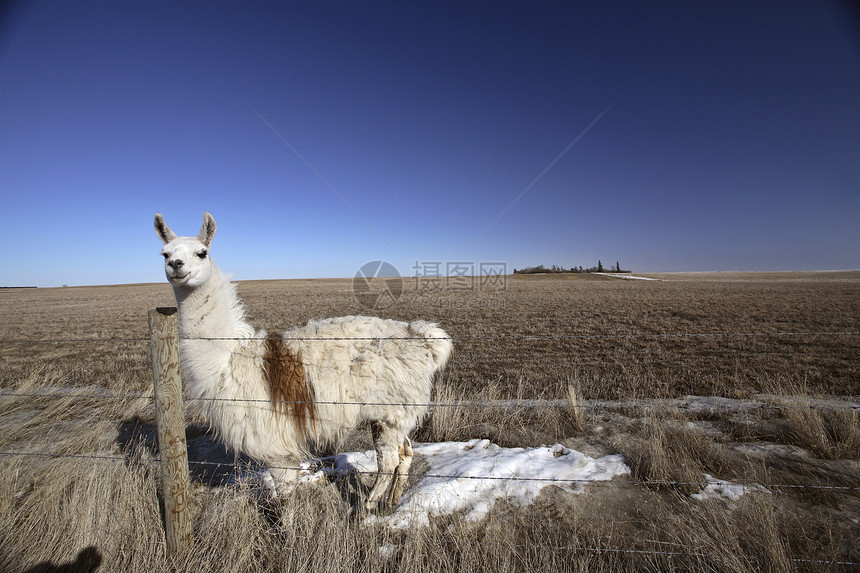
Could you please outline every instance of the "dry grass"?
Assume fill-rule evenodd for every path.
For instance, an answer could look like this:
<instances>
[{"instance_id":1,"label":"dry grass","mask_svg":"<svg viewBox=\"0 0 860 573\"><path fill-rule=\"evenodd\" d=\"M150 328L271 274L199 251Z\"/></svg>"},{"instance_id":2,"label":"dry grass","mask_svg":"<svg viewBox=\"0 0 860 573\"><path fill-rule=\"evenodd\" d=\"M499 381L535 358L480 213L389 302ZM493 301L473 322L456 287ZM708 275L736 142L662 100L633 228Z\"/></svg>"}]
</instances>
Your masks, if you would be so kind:
<instances>
[{"instance_id":1,"label":"dry grass","mask_svg":"<svg viewBox=\"0 0 860 573\"><path fill-rule=\"evenodd\" d=\"M809 450L818 457L825 459L842 459L855 456L860 450L860 420L858 420L858 411L842 409L829 411L809 407L811 409L793 408L788 411L788 420L792 430L791 436L795 443Z\"/></svg>"},{"instance_id":2,"label":"dry grass","mask_svg":"<svg viewBox=\"0 0 860 573\"><path fill-rule=\"evenodd\" d=\"M817 403L815 397L809 394L808 389L805 385L791 392L783 388L783 397L789 401L789 406L779 408L780 413L787 421L786 441L808 450L817 457L830 460L854 457L860 450L860 417L858 417L858 409L836 408Z\"/></svg>"},{"instance_id":3,"label":"dry grass","mask_svg":"<svg viewBox=\"0 0 860 573\"><path fill-rule=\"evenodd\" d=\"M249 570L398 571L723 571L850 570L831 561L860 562L860 429L857 410L846 406L845 397L860 398L860 273L758 274L679 274L666 283L558 276L509 277L505 290L446 291L443 305L431 306L409 282L401 302L380 315L401 319L426 318L438 321L456 338L454 358L435 390L437 406L417 437L425 441L488 438L507 447L561 443L593 455L624 453L633 476L590 485L581 496L548 487L535 505L525 508L499 505L478 528L456 516L436 519L429 528L403 533L365 525L347 515L356 484L298 489L290 500L277 505L246 482L220 487L233 470L191 465L195 549L174 563L166 558L159 505L154 416L147 394L151 389L146 309L174 304L167 284L0 291L0 339L57 340L66 342L0 343L0 387L21 397L0 397L0 451L61 456L0 455L0 571L37 571L75 562L78 570L167 571ZM242 282L240 290L255 325L277 331L318 316L362 313L346 280ZM754 407L701 412L612 401L675 398L690 394L752 400ZM733 501L692 499L707 475L723 480L773 485ZM233 461L192 416L188 429L193 461ZM367 447L356 435L344 447ZM76 338L117 340L74 342Z\"/></svg>"}]
</instances>

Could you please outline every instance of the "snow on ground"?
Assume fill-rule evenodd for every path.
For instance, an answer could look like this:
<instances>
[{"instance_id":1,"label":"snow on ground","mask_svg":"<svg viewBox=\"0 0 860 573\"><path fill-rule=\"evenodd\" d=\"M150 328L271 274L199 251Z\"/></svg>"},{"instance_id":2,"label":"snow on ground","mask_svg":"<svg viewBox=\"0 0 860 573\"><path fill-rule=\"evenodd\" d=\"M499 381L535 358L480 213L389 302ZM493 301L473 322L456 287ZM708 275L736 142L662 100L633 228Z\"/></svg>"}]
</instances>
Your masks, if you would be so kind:
<instances>
[{"instance_id":1,"label":"snow on ground","mask_svg":"<svg viewBox=\"0 0 860 573\"><path fill-rule=\"evenodd\" d=\"M610 480L617 476L631 473L620 454L592 458L558 444L550 447L526 448L503 448L486 440L475 439L467 442L414 444L414 453L424 459L427 468L420 471L416 481L407 486L398 508L391 515L366 517L367 523L381 523L395 529L424 526L434 517L462 512L467 519L478 521L484 518L499 499L521 506L533 503L545 486L554 485L573 493L581 493L588 482ZM708 396L688 396L671 399L638 400L634 405L650 408L679 408L693 413L728 412L740 415L757 412L764 407L781 407L784 397L759 395L745 400ZM369 485L377 469L375 452L370 451L343 453L328 458L303 462L300 483L327 483L331 480L340 480L357 473ZM699 501L719 499L731 505L742 496L752 492L768 492L765 487L753 484L739 484L705 475L704 488L690 497ZM628 401L585 400L583 406L611 410L629 406ZM820 399L816 405L835 408L858 408L858 402L833 399ZM744 446L775 455L785 455L785 445L767 443ZM524 404L537 405L539 401L495 402L517 408ZM275 486L267 472L263 472L262 481L273 491Z\"/></svg>"},{"instance_id":2,"label":"snow on ground","mask_svg":"<svg viewBox=\"0 0 860 573\"><path fill-rule=\"evenodd\" d=\"M717 498L729 502L737 501L742 496L753 491L768 491L758 485L746 485L738 484L728 481L716 479L709 475L705 474L706 485L701 492L690 495L691 498L701 501Z\"/></svg>"},{"instance_id":3,"label":"snow on ground","mask_svg":"<svg viewBox=\"0 0 860 573\"><path fill-rule=\"evenodd\" d=\"M454 442L414 444L414 452L425 459L428 468L415 484L407 488L397 509L391 515L366 517L368 523L379 522L397 530L428 525L430 518L463 511L468 520L477 521L485 518L497 500L503 500L522 506L533 503L544 487L554 484L572 493L581 493L588 482L610 480L616 476L631 473L620 455L609 455L599 458L592 458L557 444L550 447L524 448L503 448L486 440L475 439L467 442ZM377 468L374 451L339 454L328 459L334 464L314 473L307 472L301 479L307 483L330 477L344 477L353 472L375 472Z\"/></svg>"},{"instance_id":4,"label":"snow on ground","mask_svg":"<svg viewBox=\"0 0 860 573\"><path fill-rule=\"evenodd\" d=\"M627 274L609 273L593 273L601 276L605 276L617 278L622 279L635 280L658 281L662 282L666 282L666 279L658 279Z\"/></svg>"}]
</instances>

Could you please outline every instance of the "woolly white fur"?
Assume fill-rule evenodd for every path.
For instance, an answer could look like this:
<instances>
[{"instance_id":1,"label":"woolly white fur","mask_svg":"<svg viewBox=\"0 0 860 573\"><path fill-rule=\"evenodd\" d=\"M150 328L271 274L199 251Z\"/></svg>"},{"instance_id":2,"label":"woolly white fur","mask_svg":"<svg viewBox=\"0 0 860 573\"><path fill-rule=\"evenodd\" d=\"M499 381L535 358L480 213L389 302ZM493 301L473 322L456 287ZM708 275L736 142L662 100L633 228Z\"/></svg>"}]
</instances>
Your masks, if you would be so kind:
<instances>
[{"instance_id":1,"label":"woolly white fur","mask_svg":"<svg viewBox=\"0 0 860 573\"><path fill-rule=\"evenodd\" d=\"M254 329L246 320L245 310L236 293L236 287L212 262L207 252L216 226L208 212L204 217L204 226L197 238L175 236L157 214L155 227L164 242L165 272L174 289L179 312L180 355L183 381L190 398L198 400L202 413L228 447L271 465L305 456L309 447L289 415L273 405L263 361L267 332ZM283 334L284 346L301 359L306 377L317 402L314 422L308 425L308 441L325 444L336 440L346 432L367 421L380 422L408 442L407 436L425 417L435 373L446 364L453 347L448 335L434 324L424 321L404 322L364 316L348 316L314 321Z\"/></svg>"}]
</instances>

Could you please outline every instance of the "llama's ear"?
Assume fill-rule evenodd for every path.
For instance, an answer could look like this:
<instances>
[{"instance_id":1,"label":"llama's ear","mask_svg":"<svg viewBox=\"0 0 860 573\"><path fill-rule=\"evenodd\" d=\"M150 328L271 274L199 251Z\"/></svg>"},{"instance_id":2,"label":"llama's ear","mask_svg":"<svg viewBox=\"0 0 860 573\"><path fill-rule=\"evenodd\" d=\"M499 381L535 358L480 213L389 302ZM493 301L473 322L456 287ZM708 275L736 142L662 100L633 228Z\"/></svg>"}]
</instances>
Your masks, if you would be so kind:
<instances>
[{"instance_id":1,"label":"llama's ear","mask_svg":"<svg viewBox=\"0 0 860 573\"><path fill-rule=\"evenodd\" d=\"M166 245L177 237L175 233L168 227L164 221L161 213L156 213L154 221L154 226L158 235Z\"/></svg>"},{"instance_id":2,"label":"llama's ear","mask_svg":"<svg viewBox=\"0 0 860 573\"><path fill-rule=\"evenodd\" d=\"M202 227L198 236L197 239L208 247L210 244L216 232L216 224L213 216L208 212L204 212L204 219Z\"/></svg>"}]
</instances>

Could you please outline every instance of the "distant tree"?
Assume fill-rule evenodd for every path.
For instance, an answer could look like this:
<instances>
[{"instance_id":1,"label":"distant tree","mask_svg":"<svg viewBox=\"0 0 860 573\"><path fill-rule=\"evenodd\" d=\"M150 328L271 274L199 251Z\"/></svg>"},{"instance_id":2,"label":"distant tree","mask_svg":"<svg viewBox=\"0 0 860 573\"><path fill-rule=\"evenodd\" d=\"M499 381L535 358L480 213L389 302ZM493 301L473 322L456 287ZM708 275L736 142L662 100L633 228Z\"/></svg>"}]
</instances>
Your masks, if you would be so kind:
<instances>
[{"instance_id":1,"label":"distant tree","mask_svg":"<svg viewBox=\"0 0 860 573\"><path fill-rule=\"evenodd\" d=\"M621 271L620 263L617 261L616 263L615 272L620 273Z\"/></svg>"},{"instance_id":2,"label":"distant tree","mask_svg":"<svg viewBox=\"0 0 860 573\"><path fill-rule=\"evenodd\" d=\"M601 261L600 260L598 261L597 272L603 273L604 271L604 269Z\"/></svg>"}]
</instances>

